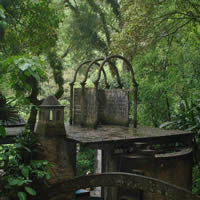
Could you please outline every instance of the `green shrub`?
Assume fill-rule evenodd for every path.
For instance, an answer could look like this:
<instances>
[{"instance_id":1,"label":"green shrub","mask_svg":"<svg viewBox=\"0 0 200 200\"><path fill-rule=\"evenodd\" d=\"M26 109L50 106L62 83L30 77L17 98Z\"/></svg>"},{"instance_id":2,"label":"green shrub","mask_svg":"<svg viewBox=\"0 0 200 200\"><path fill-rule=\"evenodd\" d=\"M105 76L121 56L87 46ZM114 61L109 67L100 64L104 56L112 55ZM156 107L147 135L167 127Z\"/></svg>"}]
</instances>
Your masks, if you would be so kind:
<instances>
[{"instance_id":1,"label":"green shrub","mask_svg":"<svg viewBox=\"0 0 200 200\"><path fill-rule=\"evenodd\" d=\"M197 165L193 167L193 180L192 191L194 194L198 194L199 196L200 192L200 166L198 165Z\"/></svg>"},{"instance_id":2,"label":"green shrub","mask_svg":"<svg viewBox=\"0 0 200 200\"><path fill-rule=\"evenodd\" d=\"M16 143L12 145L2 145L0 149L0 165L2 178L0 184L0 196L6 196L13 200L16 199L23 200L30 199L35 196L36 196L37 192L37 187L46 182L50 177L50 175L47 170L52 165L48 161L44 160L37 160L37 152L40 150L37 137L33 133L26 131L19 135L16 139Z\"/></svg>"},{"instance_id":3,"label":"green shrub","mask_svg":"<svg viewBox=\"0 0 200 200\"><path fill-rule=\"evenodd\" d=\"M95 154L96 151L92 149L86 148L80 147L82 148L78 148L77 157L77 175L80 176L85 175L90 173L94 173Z\"/></svg>"}]
</instances>

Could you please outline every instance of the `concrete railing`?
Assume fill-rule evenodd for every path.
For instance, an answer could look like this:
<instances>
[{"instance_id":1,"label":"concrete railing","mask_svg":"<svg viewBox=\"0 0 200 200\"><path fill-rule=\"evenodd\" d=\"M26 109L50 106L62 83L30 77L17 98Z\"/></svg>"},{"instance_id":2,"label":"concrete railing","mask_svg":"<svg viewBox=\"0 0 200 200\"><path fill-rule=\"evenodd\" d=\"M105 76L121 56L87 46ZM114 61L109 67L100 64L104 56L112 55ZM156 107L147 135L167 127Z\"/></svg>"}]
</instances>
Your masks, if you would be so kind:
<instances>
[{"instance_id":1,"label":"concrete railing","mask_svg":"<svg viewBox=\"0 0 200 200\"><path fill-rule=\"evenodd\" d=\"M52 186L44 192L41 196L47 199L56 199L55 197L63 193L67 193L82 188L88 188L100 186L104 187L122 187L128 189L138 189L149 192L155 193L166 196L170 200L200 200L200 196L194 195L189 191L180 187L159 180L154 178L139 175L126 173L117 173L106 173L90 175L78 177Z\"/></svg>"}]
</instances>

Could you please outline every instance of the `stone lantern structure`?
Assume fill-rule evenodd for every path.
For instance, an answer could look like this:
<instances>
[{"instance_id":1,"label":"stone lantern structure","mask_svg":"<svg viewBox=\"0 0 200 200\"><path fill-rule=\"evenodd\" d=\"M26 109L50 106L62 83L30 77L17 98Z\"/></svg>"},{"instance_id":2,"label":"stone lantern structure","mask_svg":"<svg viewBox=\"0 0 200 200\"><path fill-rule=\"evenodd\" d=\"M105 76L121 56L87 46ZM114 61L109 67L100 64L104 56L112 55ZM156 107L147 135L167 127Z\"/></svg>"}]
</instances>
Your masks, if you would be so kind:
<instances>
[{"instance_id":1,"label":"stone lantern structure","mask_svg":"<svg viewBox=\"0 0 200 200\"><path fill-rule=\"evenodd\" d=\"M65 127L64 122L64 106L60 105L60 104L56 98L55 96L48 96L39 107L39 117L36 133L40 133L38 134L47 136L60 135L66 135Z\"/></svg>"},{"instance_id":2,"label":"stone lantern structure","mask_svg":"<svg viewBox=\"0 0 200 200\"><path fill-rule=\"evenodd\" d=\"M42 150L38 159L47 160L54 166L49 169L51 176L50 180L48 180L48 184L51 185L57 184L63 181L74 178L75 171L74 164L76 156L74 156L76 151L76 147L74 143L72 144L66 140L66 134L64 120L64 106L62 106L54 96L48 96L39 107L39 117L38 124L36 129L36 133L39 137L39 141L41 145ZM73 199L73 193L69 194L62 194L57 198L55 200L59 199L60 200L62 199L69 200Z\"/></svg>"}]
</instances>

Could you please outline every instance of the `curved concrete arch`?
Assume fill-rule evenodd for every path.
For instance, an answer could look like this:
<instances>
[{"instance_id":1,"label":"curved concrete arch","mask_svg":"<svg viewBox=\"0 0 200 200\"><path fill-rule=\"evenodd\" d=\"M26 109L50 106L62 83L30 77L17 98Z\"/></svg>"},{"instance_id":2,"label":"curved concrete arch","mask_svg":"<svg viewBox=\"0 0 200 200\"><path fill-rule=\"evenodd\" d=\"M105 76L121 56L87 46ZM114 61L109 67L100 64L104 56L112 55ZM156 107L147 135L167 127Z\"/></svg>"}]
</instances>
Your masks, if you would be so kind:
<instances>
[{"instance_id":1,"label":"curved concrete arch","mask_svg":"<svg viewBox=\"0 0 200 200\"><path fill-rule=\"evenodd\" d=\"M91 62L91 60L87 60L87 61L82 62L77 68L74 75L73 80L70 84L71 85L75 85L73 84L77 81L76 80L78 72L82 67L82 66Z\"/></svg>"},{"instance_id":2,"label":"curved concrete arch","mask_svg":"<svg viewBox=\"0 0 200 200\"><path fill-rule=\"evenodd\" d=\"M91 62L90 60L86 61L85 61L80 64L77 68L74 75L73 80L69 85L70 85L70 116L69 123L72 124L73 118L73 98L74 92L73 90L74 84L76 81L78 71L82 68L82 66Z\"/></svg>"},{"instance_id":3,"label":"curved concrete arch","mask_svg":"<svg viewBox=\"0 0 200 200\"><path fill-rule=\"evenodd\" d=\"M76 81L77 75L80 69L85 65L91 63L91 62L91 60L87 60L87 61L82 62L77 68L74 75L73 80L69 85L70 85L70 116L69 123L72 124L73 118L73 113L72 115L73 111L72 111L73 109L73 97L74 93L73 88L74 90L74 84ZM98 59L94 59L96 60L92 61L93 62L97 65L99 65L98 62L99 60L103 60L105 58L100 58ZM105 71L103 69L104 78L106 85L107 83L107 79ZM84 83L81 83L81 86L84 87Z\"/></svg>"},{"instance_id":4,"label":"curved concrete arch","mask_svg":"<svg viewBox=\"0 0 200 200\"><path fill-rule=\"evenodd\" d=\"M102 61L105 59L103 58L98 58L96 59L91 62L90 63L85 74L85 78L84 79L81 83L82 87L83 86L85 85L88 78L88 75L89 71L94 64L95 64L100 67L100 63L99 65L98 61ZM107 77L104 69L103 71L105 84L107 89L108 87L109 89L109 85L107 81Z\"/></svg>"},{"instance_id":5,"label":"curved concrete arch","mask_svg":"<svg viewBox=\"0 0 200 200\"><path fill-rule=\"evenodd\" d=\"M113 58L117 58L122 60L125 61L131 73L132 79L133 84L137 86L138 85L136 81L134 76L134 72L132 66L128 60L124 57L119 55L113 55L106 57L101 64L98 74L98 78L94 81L94 83L98 83L100 79L101 75L101 70L103 70L105 64L111 60Z\"/></svg>"},{"instance_id":6,"label":"curved concrete arch","mask_svg":"<svg viewBox=\"0 0 200 200\"><path fill-rule=\"evenodd\" d=\"M97 79L94 82L95 87L98 88L99 81L101 77L101 72L104 68L104 65L112 59L115 58L123 60L127 65L131 73L133 87L134 89L134 103L133 101L134 109L134 119L133 123L134 127L137 127L137 103L138 83L136 82L134 72L132 66L128 60L124 57L119 55L113 55L106 57L103 62L102 62L99 70Z\"/></svg>"},{"instance_id":7,"label":"curved concrete arch","mask_svg":"<svg viewBox=\"0 0 200 200\"><path fill-rule=\"evenodd\" d=\"M105 59L103 58L98 58L94 60L93 61L89 60L82 62L77 68L74 75L73 80L70 84L70 85L74 85L74 84L76 81L77 75L79 71L84 65L89 64L89 65L86 72L84 80L80 83L82 83L87 81L88 74L89 70L93 64L95 64L99 66L101 65L97 62ZM104 70L102 70L104 75L105 82L107 82L107 79L106 74Z\"/></svg>"},{"instance_id":8,"label":"curved concrete arch","mask_svg":"<svg viewBox=\"0 0 200 200\"><path fill-rule=\"evenodd\" d=\"M116 66L114 66L115 72L116 72L117 80L119 87L122 88L123 87L123 83L122 85L120 77L119 72ZM99 72L101 74L101 73L102 69L105 74L104 68L103 67L100 71L99 69L98 76L98 83L100 79L100 77L101 75L99 77ZM107 60L104 64L105 66L106 62L110 63L110 60ZM90 65L88 68L88 72L86 73L88 73L91 67ZM103 61L103 62L109 57L104 58L106 59L102 59ZM88 77L84 78L87 79L87 78ZM101 64L100 67L101 69Z\"/></svg>"},{"instance_id":9,"label":"curved concrete arch","mask_svg":"<svg viewBox=\"0 0 200 200\"><path fill-rule=\"evenodd\" d=\"M45 194L40 194L43 195L46 199L50 199L54 197L59 194L66 193L77 190L78 189L84 188L88 188L100 186L107 187L123 187L127 189L139 189L145 191L159 194L165 196L169 198L169 200L200 200L200 196L194 195L189 191L185 189L175 185L170 184L166 182L153 178L140 175L125 173L120 173L115 172L111 173L106 173L90 175L78 177L61 183L55 185L44 191Z\"/></svg>"}]
</instances>

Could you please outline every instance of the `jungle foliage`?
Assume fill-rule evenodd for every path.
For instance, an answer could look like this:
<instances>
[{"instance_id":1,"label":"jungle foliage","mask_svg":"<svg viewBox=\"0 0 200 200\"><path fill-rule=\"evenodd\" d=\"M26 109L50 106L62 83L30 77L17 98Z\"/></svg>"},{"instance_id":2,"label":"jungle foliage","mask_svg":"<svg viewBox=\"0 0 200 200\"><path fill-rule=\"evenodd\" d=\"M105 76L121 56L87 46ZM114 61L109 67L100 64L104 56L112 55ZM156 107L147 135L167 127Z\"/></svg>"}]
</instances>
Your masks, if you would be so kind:
<instances>
[{"instance_id":1,"label":"jungle foliage","mask_svg":"<svg viewBox=\"0 0 200 200\"><path fill-rule=\"evenodd\" d=\"M1 80L1 90L8 96L13 96L19 106L23 104L27 105L26 111L32 107L32 113L36 113L35 106L40 104L44 96L51 92L58 98L63 97L63 91L69 91L67 84L71 79L71 73L78 64L85 60L115 53L123 55L131 61L139 84L139 123L144 125L159 126L167 121L171 122L178 119L178 115L188 115L193 122L198 123L198 118L192 110L198 107L199 93L199 45L200 31L199 2L195 0L155 1L106 0L102 1L88 0L84 2L79 0L73 1L34 1L29 0L17 1L8 1L2 0L0 9L1 37L0 51L1 57L0 64ZM33 114L29 119L30 123L34 123L35 116ZM94 69L90 75L92 80L95 71ZM68 99L69 94L65 93L65 98ZM123 73L127 71L123 65ZM53 90L46 89L50 86Z\"/></svg>"},{"instance_id":2,"label":"jungle foliage","mask_svg":"<svg viewBox=\"0 0 200 200\"><path fill-rule=\"evenodd\" d=\"M36 196L38 190L46 184L48 179L50 179L50 174L48 171L52 166L49 162L45 160L41 160L37 159L38 154L40 151L40 149L37 137L32 133L28 131L25 131L18 136L15 141L14 145L6 145L0 146L0 166L1 170L0 171L1 175L0 188L0 197L9 197L9 199L17 199L21 200L32 199L32 197Z\"/></svg>"}]
</instances>

